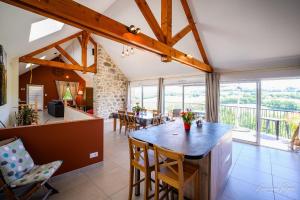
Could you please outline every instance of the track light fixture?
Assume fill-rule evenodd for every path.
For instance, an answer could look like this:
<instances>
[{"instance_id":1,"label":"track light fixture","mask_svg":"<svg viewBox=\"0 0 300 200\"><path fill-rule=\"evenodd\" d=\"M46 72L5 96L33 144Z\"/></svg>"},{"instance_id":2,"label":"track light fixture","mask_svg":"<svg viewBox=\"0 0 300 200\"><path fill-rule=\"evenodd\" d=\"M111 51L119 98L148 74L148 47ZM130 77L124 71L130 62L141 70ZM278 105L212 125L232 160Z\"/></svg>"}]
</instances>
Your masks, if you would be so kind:
<instances>
[{"instance_id":1,"label":"track light fixture","mask_svg":"<svg viewBox=\"0 0 300 200\"><path fill-rule=\"evenodd\" d=\"M124 44L123 47L122 54L121 54L123 58L125 55L124 48Z\"/></svg>"},{"instance_id":2,"label":"track light fixture","mask_svg":"<svg viewBox=\"0 0 300 200\"><path fill-rule=\"evenodd\" d=\"M134 48L129 46L124 46L123 44L123 47L121 55L123 57L131 55L135 54L134 53Z\"/></svg>"},{"instance_id":3,"label":"track light fixture","mask_svg":"<svg viewBox=\"0 0 300 200\"><path fill-rule=\"evenodd\" d=\"M135 25L130 25L127 29L130 33L137 34L139 34L141 31L141 29L134 26Z\"/></svg>"}]
</instances>

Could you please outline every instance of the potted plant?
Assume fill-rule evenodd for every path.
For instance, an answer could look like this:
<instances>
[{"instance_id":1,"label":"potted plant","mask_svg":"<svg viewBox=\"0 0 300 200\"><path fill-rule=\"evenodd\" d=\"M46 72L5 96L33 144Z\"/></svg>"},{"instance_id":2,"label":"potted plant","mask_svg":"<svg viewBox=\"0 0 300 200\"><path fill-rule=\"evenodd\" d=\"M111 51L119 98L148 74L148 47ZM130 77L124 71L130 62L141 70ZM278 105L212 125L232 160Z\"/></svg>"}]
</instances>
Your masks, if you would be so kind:
<instances>
[{"instance_id":1,"label":"potted plant","mask_svg":"<svg viewBox=\"0 0 300 200\"><path fill-rule=\"evenodd\" d=\"M139 103L135 103L137 104L132 108L133 112L134 112L138 115L139 115L139 111L140 112L142 108L143 107L139 106Z\"/></svg>"},{"instance_id":2,"label":"potted plant","mask_svg":"<svg viewBox=\"0 0 300 200\"><path fill-rule=\"evenodd\" d=\"M187 132L189 131L193 120L195 119L194 113L190 111L186 111L188 112L182 112L181 115L182 118L184 123L184 127Z\"/></svg>"},{"instance_id":3,"label":"potted plant","mask_svg":"<svg viewBox=\"0 0 300 200\"><path fill-rule=\"evenodd\" d=\"M18 126L23 126L36 124L38 119L38 115L37 113L31 106L27 105L23 105L19 111L16 117L17 118L17 122Z\"/></svg>"}]
</instances>

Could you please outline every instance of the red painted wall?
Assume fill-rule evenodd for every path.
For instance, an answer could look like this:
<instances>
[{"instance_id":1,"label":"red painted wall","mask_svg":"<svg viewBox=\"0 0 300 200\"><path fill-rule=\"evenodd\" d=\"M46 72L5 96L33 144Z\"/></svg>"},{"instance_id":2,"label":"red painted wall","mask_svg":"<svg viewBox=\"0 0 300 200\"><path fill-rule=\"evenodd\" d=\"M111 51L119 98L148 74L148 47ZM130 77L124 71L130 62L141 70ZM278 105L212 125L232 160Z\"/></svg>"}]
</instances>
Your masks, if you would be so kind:
<instances>
[{"instance_id":1,"label":"red painted wall","mask_svg":"<svg viewBox=\"0 0 300 200\"><path fill-rule=\"evenodd\" d=\"M49 101L58 99L58 97L55 80L64 81L75 82L79 82L79 89L84 91L86 85L85 80L80 77L77 73L72 70L66 70L60 69L44 66L40 66L38 67L33 69L32 72L32 84L40 85L44 85L44 104L44 108L47 108L47 105ZM28 83L29 85L31 72L29 71L19 76L19 97L21 101L26 101L26 93L27 85ZM47 95L46 97L45 95L46 93Z\"/></svg>"},{"instance_id":2,"label":"red painted wall","mask_svg":"<svg viewBox=\"0 0 300 200\"><path fill-rule=\"evenodd\" d=\"M21 138L25 147L30 154L36 164L43 164L58 160L64 160L62 167L59 169L58 174L70 171L103 161L103 119L97 118L97 119L78 121L58 123L34 126L28 126L4 129L0 129L0 140L16 137ZM90 159L89 155L94 152L98 152L98 157Z\"/></svg>"}]
</instances>

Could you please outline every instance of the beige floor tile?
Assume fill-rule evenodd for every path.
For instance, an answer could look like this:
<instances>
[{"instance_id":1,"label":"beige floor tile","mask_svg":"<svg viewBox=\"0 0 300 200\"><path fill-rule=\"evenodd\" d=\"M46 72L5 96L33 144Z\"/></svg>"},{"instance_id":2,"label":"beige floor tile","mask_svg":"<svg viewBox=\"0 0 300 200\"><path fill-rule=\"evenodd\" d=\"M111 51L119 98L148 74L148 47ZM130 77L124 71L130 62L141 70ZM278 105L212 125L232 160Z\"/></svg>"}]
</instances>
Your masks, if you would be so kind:
<instances>
[{"instance_id":1,"label":"beige floor tile","mask_svg":"<svg viewBox=\"0 0 300 200\"><path fill-rule=\"evenodd\" d=\"M82 173L78 171L74 172L68 173L67 174L61 175L57 177L52 178L50 181L51 184L62 193L65 191L66 191L78 186L79 185L88 184L90 181L87 176Z\"/></svg>"},{"instance_id":2,"label":"beige floor tile","mask_svg":"<svg viewBox=\"0 0 300 200\"><path fill-rule=\"evenodd\" d=\"M129 175L127 171L120 167L114 169L109 172L95 176L89 176L90 180L99 188L103 191L110 196L111 195L121 190L129 184Z\"/></svg>"},{"instance_id":3,"label":"beige floor tile","mask_svg":"<svg viewBox=\"0 0 300 200\"><path fill-rule=\"evenodd\" d=\"M72 188L72 189L62 192L61 192L58 194L51 196L50 200L97 200L104 200L108 199L108 197L103 191L96 187L93 183L89 182L88 183L82 184Z\"/></svg>"}]
</instances>

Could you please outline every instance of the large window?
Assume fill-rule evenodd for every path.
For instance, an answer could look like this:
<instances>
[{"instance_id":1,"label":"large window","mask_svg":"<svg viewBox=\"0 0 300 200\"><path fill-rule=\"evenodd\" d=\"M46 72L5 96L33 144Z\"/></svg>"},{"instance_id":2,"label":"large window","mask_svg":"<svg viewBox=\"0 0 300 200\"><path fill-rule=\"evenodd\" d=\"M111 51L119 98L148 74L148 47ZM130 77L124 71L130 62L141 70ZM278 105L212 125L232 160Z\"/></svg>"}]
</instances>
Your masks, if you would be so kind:
<instances>
[{"instance_id":1,"label":"large window","mask_svg":"<svg viewBox=\"0 0 300 200\"><path fill-rule=\"evenodd\" d=\"M196 86L184 86L184 109L190 109L194 111L198 111L203 112L205 111L205 87L203 86L198 85Z\"/></svg>"},{"instance_id":2,"label":"large window","mask_svg":"<svg viewBox=\"0 0 300 200\"><path fill-rule=\"evenodd\" d=\"M158 87L156 86L139 86L135 87L131 87L131 108L135 106L137 102L142 107L149 110L155 110L157 109L158 93Z\"/></svg>"},{"instance_id":3,"label":"large window","mask_svg":"<svg viewBox=\"0 0 300 200\"><path fill-rule=\"evenodd\" d=\"M140 87L131 87L131 108L137 104L135 103L139 103L140 107L142 104L142 88Z\"/></svg>"},{"instance_id":4,"label":"large window","mask_svg":"<svg viewBox=\"0 0 300 200\"><path fill-rule=\"evenodd\" d=\"M158 92L158 87L156 86L143 86L143 107L149 110L155 110L157 109L157 105L158 97L157 98Z\"/></svg>"},{"instance_id":5,"label":"large window","mask_svg":"<svg viewBox=\"0 0 300 200\"><path fill-rule=\"evenodd\" d=\"M184 109L182 108L183 104L183 89L181 85L171 85L169 86L165 86L164 91L164 107L165 113L173 112L171 111L174 109Z\"/></svg>"},{"instance_id":6,"label":"large window","mask_svg":"<svg viewBox=\"0 0 300 200\"><path fill-rule=\"evenodd\" d=\"M204 112L205 108L205 86L203 85L166 85L164 88L164 110L165 114L171 112L175 109L179 109L183 110L190 109L194 111Z\"/></svg>"}]
</instances>

